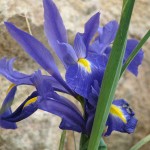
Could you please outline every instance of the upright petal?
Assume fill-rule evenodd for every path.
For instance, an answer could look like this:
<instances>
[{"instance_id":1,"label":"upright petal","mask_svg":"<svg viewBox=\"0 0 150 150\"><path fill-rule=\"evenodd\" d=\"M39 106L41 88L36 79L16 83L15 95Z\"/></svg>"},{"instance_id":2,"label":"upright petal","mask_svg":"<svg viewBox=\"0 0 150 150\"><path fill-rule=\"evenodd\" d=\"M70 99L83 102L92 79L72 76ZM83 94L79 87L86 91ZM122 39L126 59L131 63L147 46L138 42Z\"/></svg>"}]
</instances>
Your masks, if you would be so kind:
<instances>
[{"instance_id":1,"label":"upright petal","mask_svg":"<svg viewBox=\"0 0 150 150\"><path fill-rule=\"evenodd\" d=\"M128 70L136 76L138 75L138 69L139 65L141 65L144 55L144 52L141 50L143 49L141 49L132 61L128 67ZM126 49L124 58L124 62L125 62L132 52L137 45L138 43L138 41L134 39L131 39L127 41Z\"/></svg>"},{"instance_id":2,"label":"upright petal","mask_svg":"<svg viewBox=\"0 0 150 150\"><path fill-rule=\"evenodd\" d=\"M2 119L4 117L6 117L12 114L12 111L10 105L11 107L12 102L14 99L15 94L17 89L16 86L12 86L11 89L9 87L8 93L4 101L0 110L0 127L8 129L15 129L17 128L16 124Z\"/></svg>"},{"instance_id":3,"label":"upright petal","mask_svg":"<svg viewBox=\"0 0 150 150\"><path fill-rule=\"evenodd\" d=\"M132 110L129 106L129 105L125 100L121 99L119 100L114 100L111 106L110 112L107 122L106 121L107 130L105 134L105 136L106 136L110 135L113 130L121 132L129 133L129 134L134 132L137 122L137 120L134 116L134 112Z\"/></svg>"},{"instance_id":4,"label":"upright petal","mask_svg":"<svg viewBox=\"0 0 150 150\"><path fill-rule=\"evenodd\" d=\"M105 27L100 27L99 30L99 41L101 46L101 50L102 52L112 43L115 38L118 28L118 23L115 21L111 21L104 26Z\"/></svg>"},{"instance_id":5,"label":"upright petal","mask_svg":"<svg viewBox=\"0 0 150 150\"><path fill-rule=\"evenodd\" d=\"M67 43L60 43L59 41L59 46L61 47L62 51L66 52L67 53L62 53L62 57L64 62L65 62L66 66L66 70L69 66L70 65L75 64L78 60L78 58L75 52L75 51L71 45Z\"/></svg>"},{"instance_id":6,"label":"upright petal","mask_svg":"<svg viewBox=\"0 0 150 150\"><path fill-rule=\"evenodd\" d=\"M27 75L14 70L13 69L13 64L15 60L16 59L12 59L8 60L6 58L2 58L0 61L0 74L4 76L6 78L11 82L17 85L23 84L27 84L28 85L32 84L30 79L32 78L32 75Z\"/></svg>"},{"instance_id":7,"label":"upright petal","mask_svg":"<svg viewBox=\"0 0 150 150\"><path fill-rule=\"evenodd\" d=\"M84 128L84 120L76 106L63 97L61 97L57 94L55 93L54 95L54 92L51 96L50 94L48 98L47 96L47 99L40 102L38 108L51 113L57 115L62 118L62 123L61 121L60 128L62 129L69 130L73 130L78 132L82 132Z\"/></svg>"},{"instance_id":8,"label":"upright petal","mask_svg":"<svg viewBox=\"0 0 150 150\"><path fill-rule=\"evenodd\" d=\"M79 33L77 33L74 41L74 47L76 54L78 58L85 58L86 56L86 47L84 43L83 39Z\"/></svg>"},{"instance_id":9,"label":"upright petal","mask_svg":"<svg viewBox=\"0 0 150 150\"><path fill-rule=\"evenodd\" d=\"M63 48L62 50L59 44L58 45L58 40L61 43L67 43L67 35L66 30L61 17L57 8L53 1L54 0L43 0L44 10L44 28L46 36L50 45L56 53L62 62L65 66L66 68L67 66L68 65L64 62L64 58L63 56L68 54L68 51L65 51Z\"/></svg>"},{"instance_id":10,"label":"upright petal","mask_svg":"<svg viewBox=\"0 0 150 150\"><path fill-rule=\"evenodd\" d=\"M84 29L84 33L80 35L84 36L83 37L84 42L87 49L88 49L88 47L90 43L90 42L97 31L99 26L100 13L99 12L97 13L90 18L85 25Z\"/></svg>"}]
</instances>

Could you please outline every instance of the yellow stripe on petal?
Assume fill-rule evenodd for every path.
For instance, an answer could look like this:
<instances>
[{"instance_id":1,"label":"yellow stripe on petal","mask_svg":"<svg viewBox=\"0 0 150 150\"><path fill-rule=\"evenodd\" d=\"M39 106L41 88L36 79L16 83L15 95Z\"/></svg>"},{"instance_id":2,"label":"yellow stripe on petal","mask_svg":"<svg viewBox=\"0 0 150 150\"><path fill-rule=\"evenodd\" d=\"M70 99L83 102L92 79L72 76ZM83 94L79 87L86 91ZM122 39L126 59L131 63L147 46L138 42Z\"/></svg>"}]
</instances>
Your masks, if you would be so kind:
<instances>
[{"instance_id":1,"label":"yellow stripe on petal","mask_svg":"<svg viewBox=\"0 0 150 150\"><path fill-rule=\"evenodd\" d=\"M12 88L16 85L12 83L7 90L6 94L7 93L8 94L12 89Z\"/></svg>"},{"instance_id":2,"label":"yellow stripe on petal","mask_svg":"<svg viewBox=\"0 0 150 150\"><path fill-rule=\"evenodd\" d=\"M33 98L28 100L24 105L24 107L28 106L33 103L37 101L37 97L35 97Z\"/></svg>"},{"instance_id":3,"label":"yellow stripe on petal","mask_svg":"<svg viewBox=\"0 0 150 150\"><path fill-rule=\"evenodd\" d=\"M113 104L112 104L110 109L110 113L115 116L119 117L124 123L127 123L127 121L121 109L115 105Z\"/></svg>"},{"instance_id":4,"label":"yellow stripe on petal","mask_svg":"<svg viewBox=\"0 0 150 150\"><path fill-rule=\"evenodd\" d=\"M89 73L91 73L91 65L89 61L83 58L80 58L78 61L79 64L83 67L84 67L85 70Z\"/></svg>"}]
</instances>

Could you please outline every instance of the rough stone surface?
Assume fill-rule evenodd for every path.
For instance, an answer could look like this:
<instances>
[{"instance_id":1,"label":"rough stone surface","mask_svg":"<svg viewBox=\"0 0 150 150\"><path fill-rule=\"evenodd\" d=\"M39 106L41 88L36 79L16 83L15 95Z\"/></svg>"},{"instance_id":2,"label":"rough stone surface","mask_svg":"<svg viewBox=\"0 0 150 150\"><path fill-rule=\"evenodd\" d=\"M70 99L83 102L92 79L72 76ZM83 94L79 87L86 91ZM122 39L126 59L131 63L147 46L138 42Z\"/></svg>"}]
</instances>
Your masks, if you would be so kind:
<instances>
[{"instance_id":1,"label":"rough stone surface","mask_svg":"<svg viewBox=\"0 0 150 150\"><path fill-rule=\"evenodd\" d=\"M3 22L7 20L12 22L23 30L28 31L24 16L25 14L29 18L32 34L49 47L44 36L43 27L43 15L42 0L26 0L22 1L18 0L0 0L0 58L4 56L10 57L17 57L17 60L15 64L15 68L20 71L27 73L31 73L40 67L34 62L29 57L16 43L8 34L3 24ZM139 70L139 75L136 79L134 76L127 72L121 80L116 94L116 98L126 98L133 108L139 121L137 128L134 134L130 135L118 133L114 133L109 137L105 138L110 150L127 150L135 143L148 134L150 134L150 107L149 95L150 87L150 66L149 68L150 62L149 60L150 56L150 41L143 47L145 54L144 62ZM38 110L36 113L29 118L18 123L18 130L8 130L0 129L0 150L50 150L54 150L58 149L59 140L61 132L62 131L58 128L60 120L58 117ZM83 31L83 26L86 20L93 14L99 10L101 13L101 25L102 25L113 19L119 20L121 8L121 1L109 0L75 0L55 0L55 2L61 12L65 25L68 30L70 43L72 43L74 36L77 31ZM139 39L143 36L150 27L150 8L149 10L150 0L141 0L136 2L130 27L129 37L133 37ZM21 86L17 93L14 108L15 108L25 99L26 95L30 94L33 88L28 86ZM10 83L0 76L0 104L5 96L6 91ZM72 133L68 131L68 141L65 146L66 150L73 150L73 142ZM64 74L62 67L57 58L55 58L62 74ZM142 148L142 150L148 150L150 145L149 143ZM79 134L76 133L76 143L79 143Z\"/></svg>"}]
</instances>

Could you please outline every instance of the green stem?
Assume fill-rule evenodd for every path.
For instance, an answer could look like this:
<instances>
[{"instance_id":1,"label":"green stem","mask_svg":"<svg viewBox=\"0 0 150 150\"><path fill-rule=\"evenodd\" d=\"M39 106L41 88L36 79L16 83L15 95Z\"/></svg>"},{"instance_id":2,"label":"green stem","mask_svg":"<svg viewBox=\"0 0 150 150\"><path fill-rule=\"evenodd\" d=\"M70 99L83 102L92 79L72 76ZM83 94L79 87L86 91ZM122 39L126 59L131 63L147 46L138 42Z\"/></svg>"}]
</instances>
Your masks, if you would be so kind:
<instances>
[{"instance_id":1,"label":"green stem","mask_svg":"<svg viewBox=\"0 0 150 150\"><path fill-rule=\"evenodd\" d=\"M114 97L114 95L120 76L122 65L125 48L127 34L131 17L132 12L135 0L126 0L121 16L120 24L112 49L109 60L107 65L106 70L104 75L100 93L98 102L95 116L89 143L88 148L88 150L97 150L99 145L99 138L100 140L103 133L107 118L108 118L109 113L111 104Z\"/></svg>"},{"instance_id":2,"label":"green stem","mask_svg":"<svg viewBox=\"0 0 150 150\"><path fill-rule=\"evenodd\" d=\"M87 150L89 141L89 137L84 134L82 134L80 140L80 150ZM99 142L98 150L107 150L107 146L104 141L102 137L101 140Z\"/></svg>"},{"instance_id":3,"label":"green stem","mask_svg":"<svg viewBox=\"0 0 150 150\"><path fill-rule=\"evenodd\" d=\"M143 145L149 142L150 142L150 135L147 136L139 141L138 143L133 146L130 150L136 150L140 149Z\"/></svg>"},{"instance_id":4,"label":"green stem","mask_svg":"<svg viewBox=\"0 0 150 150\"><path fill-rule=\"evenodd\" d=\"M80 150L87 150L88 143L89 141L89 137L87 135L83 134L81 134L80 141Z\"/></svg>"},{"instance_id":5,"label":"green stem","mask_svg":"<svg viewBox=\"0 0 150 150\"><path fill-rule=\"evenodd\" d=\"M124 64L121 71L120 77L121 77L126 69L132 61L134 58L138 53L142 47L148 39L150 36L150 29L140 41L136 47L130 55Z\"/></svg>"},{"instance_id":6,"label":"green stem","mask_svg":"<svg viewBox=\"0 0 150 150\"><path fill-rule=\"evenodd\" d=\"M76 145L76 140L74 130L73 132L73 136L74 142L75 150L77 150Z\"/></svg>"},{"instance_id":7,"label":"green stem","mask_svg":"<svg viewBox=\"0 0 150 150\"><path fill-rule=\"evenodd\" d=\"M59 147L59 150L63 150L64 148L65 140L66 134L66 130L63 130L61 136Z\"/></svg>"}]
</instances>

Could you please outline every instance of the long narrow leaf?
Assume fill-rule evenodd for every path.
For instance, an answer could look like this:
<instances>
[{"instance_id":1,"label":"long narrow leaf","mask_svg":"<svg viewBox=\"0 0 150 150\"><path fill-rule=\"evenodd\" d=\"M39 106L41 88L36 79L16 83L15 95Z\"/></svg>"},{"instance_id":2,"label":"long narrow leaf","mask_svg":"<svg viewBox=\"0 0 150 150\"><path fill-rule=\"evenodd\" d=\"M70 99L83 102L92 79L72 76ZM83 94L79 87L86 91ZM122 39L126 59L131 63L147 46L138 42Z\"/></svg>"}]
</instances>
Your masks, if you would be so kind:
<instances>
[{"instance_id":1,"label":"long narrow leaf","mask_svg":"<svg viewBox=\"0 0 150 150\"><path fill-rule=\"evenodd\" d=\"M119 76L123 76L122 75L131 62L137 54L148 39L150 36L150 29L140 41L139 43L130 55L124 64L121 71L121 75Z\"/></svg>"},{"instance_id":2,"label":"long narrow leaf","mask_svg":"<svg viewBox=\"0 0 150 150\"><path fill-rule=\"evenodd\" d=\"M138 143L133 146L130 150L138 150L139 149L144 145L149 142L150 142L150 135L147 136L139 141Z\"/></svg>"},{"instance_id":3,"label":"long narrow leaf","mask_svg":"<svg viewBox=\"0 0 150 150\"><path fill-rule=\"evenodd\" d=\"M135 0L126 0L126 4L125 2L123 8L121 15L120 26L117 33L116 38L114 42L110 56L106 69L103 80L100 94L98 102L93 126L89 143L88 148L88 150L97 150L99 145L99 141L101 137L104 130L105 125L110 109L111 104L114 97L114 95L117 85L118 81L120 76L123 59L125 48L127 33L133 8Z\"/></svg>"}]
</instances>

